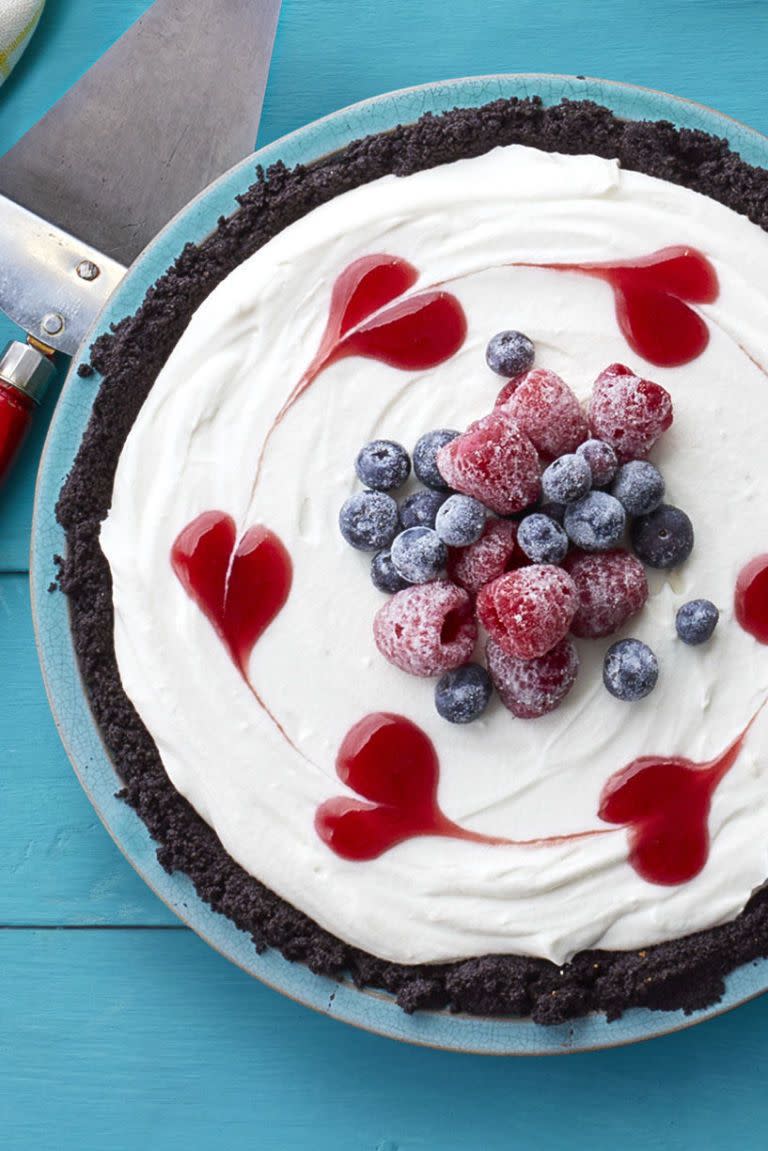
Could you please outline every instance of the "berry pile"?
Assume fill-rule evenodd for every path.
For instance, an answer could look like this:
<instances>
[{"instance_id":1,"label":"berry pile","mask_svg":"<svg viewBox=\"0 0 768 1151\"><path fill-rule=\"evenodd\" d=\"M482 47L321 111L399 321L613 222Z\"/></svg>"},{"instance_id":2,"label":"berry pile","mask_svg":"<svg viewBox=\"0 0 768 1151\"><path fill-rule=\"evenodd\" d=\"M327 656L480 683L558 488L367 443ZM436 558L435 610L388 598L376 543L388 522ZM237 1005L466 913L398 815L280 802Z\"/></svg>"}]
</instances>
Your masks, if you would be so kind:
<instances>
[{"instance_id":1,"label":"berry pile","mask_svg":"<svg viewBox=\"0 0 768 1151\"><path fill-rule=\"evenodd\" d=\"M504 705L518 718L535 718L556 709L573 687L580 664L573 638L596 639L613 635L642 609L649 595L645 567L670 570L686 561L694 545L693 525L684 511L665 502L665 482L659 470L645 458L674 418L669 392L618 363L598 375L586 412L565 382L553 372L533 367L535 346L523 333L508 331L493 336L486 350L486 362L495 373L513 376L500 391L494 410L462 431L439 429L422 434L411 455L395 441L377 440L362 447L354 467L366 489L345 501L338 518L342 535L352 547L373 552L370 577L377 588L391 596L375 616L373 630L378 649L393 665L415 676L439 677L434 700L439 714L452 723L466 724L484 713L495 687ZM603 681L610 694L627 701L642 699L655 688L660 668L654 652L635 638L614 642L604 658ZM707 600L694 600L680 607L675 624L680 640L693 646L708 641L718 621L717 608ZM407 482L412 470L423 486L398 502L392 494ZM472 661L481 625L487 634L484 665Z\"/></svg>"}]
</instances>

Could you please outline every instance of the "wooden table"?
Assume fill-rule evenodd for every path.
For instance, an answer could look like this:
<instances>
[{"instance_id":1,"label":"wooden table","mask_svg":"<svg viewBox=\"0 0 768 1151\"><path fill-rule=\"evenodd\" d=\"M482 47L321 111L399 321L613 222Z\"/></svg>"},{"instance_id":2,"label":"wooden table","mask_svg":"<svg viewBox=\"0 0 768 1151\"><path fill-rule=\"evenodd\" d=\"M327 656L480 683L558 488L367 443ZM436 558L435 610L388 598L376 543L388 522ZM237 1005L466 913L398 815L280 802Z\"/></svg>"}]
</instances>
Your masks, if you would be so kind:
<instances>
[{"instance_id":1,"label":"wooden table","mask_svg":"<svg viewBox=\"0 0 768 1151\"><path fill-rule=\"evenodd\" d=\"M0 496L0 972L0 1144L9 1151L252 1147L285 1151L385 1151L563 1147L705 1149L765 1147L768 998L696 1029L639 1047L565 1060L494 1061L408 1048L346 1028L279 997L228 964L177 922L140 881L113 845L76 783L48 712L37 666L28 603L28 543L34 473L53 395L13 479ZM768 4L760 0L328 0L284 0L260 137L263 143L339 106L388 89L463 74L500 71L547 71L591 74L642 83L709 103L768 133L765 50L768 39ZM144 0L50 0L39 33L13 77L0 91L0 150L11 145L148 4ZM10 324L0 319L0 343L14 333Z\"/></svg>"}]
</instances>

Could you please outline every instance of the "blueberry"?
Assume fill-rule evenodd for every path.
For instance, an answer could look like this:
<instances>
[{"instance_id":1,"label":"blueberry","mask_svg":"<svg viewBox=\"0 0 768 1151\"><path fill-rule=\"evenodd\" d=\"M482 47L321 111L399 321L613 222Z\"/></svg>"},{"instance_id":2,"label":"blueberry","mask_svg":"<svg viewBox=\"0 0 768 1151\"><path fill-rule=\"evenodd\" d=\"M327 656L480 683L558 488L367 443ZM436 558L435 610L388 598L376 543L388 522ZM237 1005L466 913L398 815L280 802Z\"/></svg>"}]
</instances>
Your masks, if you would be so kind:
<instances>
[{"instance_id":1,"label":"blueberry","mask_svg":"<svg viewBox=\"0 0 768 1151\"><path fill-rule=\"evenodd\" d=\"M612 446L604 441L597 439L590 439L581 444L576 450L577 454L586 460L590 468L592 476L592 487L597 488L608 486L615 474L618 466L618 459Z\"/></svg>"},{"instance_id":2,"label":"blueberry","mask_svg":"<svg viewBox=\"0 0 768 1151\"><path fill-rule=\"evenodd\" d=\"M534 344L528 337L519 331L507 330L498 333L491 338L486 349L486 361L491 370L500 375L509 378L528 371L533 366L535 353Z\"/></svg>"},{"instance_id":3,"label":"blueberry","mask_svg":"<svg viewBox=\"0 0 768 1151\"><path fill-rule=\"evenodd\" d=\"M526 556L535 563L552 564L560 564L568 551L569 540L561 525L544 513L535 513L525 517L519 524L517 543Z\"/></svg>"},{"instance_id":4,"label":"blueberry","mask_svg":"<svg viewBox=\"0 0 768 1151\"><path fill-rule=\"evenodd\" d=\"M342 536L352 547L367 551L377 551L390 545L400 529L398 508L394 498L381 492L365 491L355 494L345 501L339 513L339 524Z\"/></svg>"},{"instance_id":5,"label":"blueberry","mask_svg":"<svg viewBox=\"0 0 768 1151\"><path fill-rule=\"evenodd\" d=\"M489 673L481 665L470 663L444 673L438 681L435 690L435 702L436 708L441 717L455 724L467 724L478 718L488 706L492 692L492 683Z\"/></svg>"},{"instance_id":6,"label":"blueberry","mask_svg":"<svg viewBox=\"0 0 768 1151\"><path fill-rule=\"evenodd\" d=\"M391 491L402 486L410 474L411 462L406 449L401 445L391 440L374 440L365 445L360 451L355 462L355 469L358 477L368 488L380 491Z\"/></svg>"},{"instance_id":7,"label":"blueberry","mask_svg":"<svg viewBox=\"0 0 768 1151\"><path fill-rule=\"evenodd\" d=\"M692 646L705 643L711 638L719 619L719 612L714 603L705 599L695 599L682 605L676 615L675 625L678 636L685 643Z\"/></svg>"},{"instance_id":8,"label":"blueberry","mask_svg":"<svg viewBox=\"0 0 768 1151\"><path fill-rule=\"evenodd\" d=\"M446 429L437 429L421 436L417 442L413 454L413 464L415 473L418 479L428 487L440 491L451 491L450 486L446 484L437 467L436 458L438 451L444 446L457 438L460 433L454 430Z\"/></svg>"},{"instance_id":9,"label":"blueberry","mask_svg":"<svg viewBox=\"0 0 768 1151\"><path fill-rule=\"evenodd\" d=\"M418 526L434 527L437 512L447 498L447 493L425 489L421 489L406 497L400 504L400 518L403 529Z\"/></svg>"},{"instance_id":10,"label":"blueberry","mask_svg":"<svg viewBox=\"0 0 768 1151\"><path fill-rule=\"evenodd\" d=\"M649 694L656 685L659 673L658 661L652 650L639 640L630 638L619 641L610 647L605 656L603 670L603 682L608 691L618 699L630 702L640 700Z\"/></svg>"},{"instance_id":11,"label":"blueberry","mask_svg":"<svg viewBox=\"0 0 768 1151\"><path fill-rule=\"evenodd\" d=\"M396 571L392 562L390 551L385 549L376 553L371 562L370 575L374 586L380 591L393 594L405 589L409 585Z\"/></svg>"},{"instance_id":12,"label":"blueberry","mask_svg":"<svg viewBox=\"0 0 768 1151\"><path fill-rule=\"evenodd\" d=\"M663 504L652 512L635 520L631 528L631 538L633 547L638 557L651 568L670 569L682 564L690 555L694 545L694 533L692 524L687 514L680 509L671 505Z\"/></svg>"},{"instance_id":13,"label":"blueberry","mask_svg":"<svg viewBox=\"0 0 768 1151\"><path fill-rule=\"evenodd\" d=\"M542 477L542 491L544 500L556 503L569 504L580 499L589 492L592 480L590 466L584 458L572 453L561 456L550 464L544 471Z\"/></svg>"},{"instance_id":14,"label":"blueberry","mask_svg":"<svg viewBox=\"0 0 768 1151\"><path fill-rule=\"evenodd\" d=\"M623 506L612 496L602 491L593 491L576 503L568 506L565 511L564 528L571 541L578 547L588 552L606 551L618 545L624 533L626 522L626 516Z\"/></svg>"},{"instance_id":15,"label":"blueberry","mask_svg":"<svg viewBox=\"0 0 768 1151\"><path fill-rule=\"evenodd\" d=\"M486 509L478 500L464 495L456 494L448 497L438 511L435 522L435 529L441 540L446 544L453 547L466 547L475 542L483 534L486 518Z\"/></svg>"},{"instance_id":16,"label":"blueberry","mask_svg":"<svg viewBox=\"0 0 768 1151\"><path fill-rule=\"evenodd\" d=\"M391 548L391 556L393 565L398 574L410 584L424 583L434 579L439 575L447 560L447 548L434 530L426 527L413 527L402 532L395 538Z\"/></svg>"},{"instance_id":17,"label":"blueberry","mask_svg":"<svg viewBox=\"0 0 768 1151\"><path fill-rule=\"evenodd\" d=\"M665 491L665 482L659 470L651 463L641 460L635 460L622 465L618 470L611 488L612 495L620 501L628 515L633 516L645 515L655 510L662 501Z\"/></svg>"}]
</instances>

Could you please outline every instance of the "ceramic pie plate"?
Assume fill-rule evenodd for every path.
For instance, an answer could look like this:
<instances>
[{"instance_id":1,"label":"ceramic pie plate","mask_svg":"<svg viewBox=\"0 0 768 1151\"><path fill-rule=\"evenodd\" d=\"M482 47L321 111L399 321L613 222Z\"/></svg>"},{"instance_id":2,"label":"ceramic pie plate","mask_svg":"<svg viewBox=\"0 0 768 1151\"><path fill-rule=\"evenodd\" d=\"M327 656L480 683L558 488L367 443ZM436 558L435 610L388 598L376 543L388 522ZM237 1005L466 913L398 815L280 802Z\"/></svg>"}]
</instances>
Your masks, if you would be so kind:
<instances>
[{"instance_id":1,"label":"ceramic pie plate","mask_svg":"<svg viewBox=\"0 0 768 1151\"><path fill-rule=\"evenodd\" d=\"M72 465L89 418L95 387L75 373L93 340L139 306L148 287L166 270L187 242L197 242L213 231L219 218L235 210L235 196L252 184L256 165L309 163L361 137L413 121L428 111L438 113L460 106L478 106L500 98L538 96L551 105L564 98L593 100L625 118L666 121L726 138L745 161L768 168L768 138L704 106L658 92L603 80L543 74L521 74L467 78L392 92L341 110L266 146L231 169L182 210L134 263L101 314L70 369L47 438L36 487L30 568L32 604L37 646L47 693L58 730L78 777L98 815L129 862L174 913L221 954L270 987L330 1017L404 1042L465 1052L512 1055L565 1053L615 1047L667 1034L709 1019L768 990L768 959L746 965L729 975L722 1002L692 1014L633 1009L611 1024L597 1014L547 1028L528 1019L474 1016L424 1011L408 1017L385 992L358 989L351 983L318 976L272 950L258 956L249 936L202 901L184 874L167 875L157 860L156 845L136 813L114 795L121 783L91 714L75 658L66 597L46 590L55 574L53 556L65 550L65 540L54 511L61 486Z\"/></svg>"}]
</instances>

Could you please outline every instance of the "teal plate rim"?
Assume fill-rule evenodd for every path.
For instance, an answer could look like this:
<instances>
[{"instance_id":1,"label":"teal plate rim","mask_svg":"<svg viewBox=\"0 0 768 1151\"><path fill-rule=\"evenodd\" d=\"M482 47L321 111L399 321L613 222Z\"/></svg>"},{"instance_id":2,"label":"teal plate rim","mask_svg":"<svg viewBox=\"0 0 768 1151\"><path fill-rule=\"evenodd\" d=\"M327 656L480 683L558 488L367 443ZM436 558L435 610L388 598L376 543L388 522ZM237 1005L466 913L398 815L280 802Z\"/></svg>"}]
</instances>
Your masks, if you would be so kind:
<instances>
[{"instance_id":1,"label":"teal plate rim","mask_svg":"<svg viewBox=\"0 0 768 1151\"><path fill-rule=\"evenodd\" d=\"M675 1032L713 1017L768 991L768 959L745 965L728 976L722 1002L692 1014L634 1009L610 1024L597 1014L549 1028L527 1019L483 1018L428 1010L407 1017L386 993L312 974L304 965L289 962L274 950L258 955L248 935L199 899L185 874L167 875L157 860L156 845L136 813L114 795L121 784L90 711L74 656L66 598L46 590L55 575L53 555L64 550L65 540L54 511L60 486L70 469L88 421L96 390L93 379L79 378L76 372L93 340L121 318L135 311L149 286L169 267L186 242L200 241L215 228L218 218L236 210L235 196L253 182L255 165L306 163L337 150L356 138L410 122L427 112L439 113L457 106L477 106L499 98L538 95L549 105L563 98L595 100L624 118L665 120L726 138L747 162L768 167L768 137L703 105L653 90L599 79L532 73L461 78L387 93L335 112L264 147L225 173L191 202L163 230L135 262L102 311L71 366L48 433L36 484L30 565L33 620L44 683L58 731L79 780L107 830L136 871L174 913L221 954L275 990L330 1017L385 1036L413 1044L463 1052L515 1055L559 1054L616 1047Z\"/></svg>"}]
</instances>

